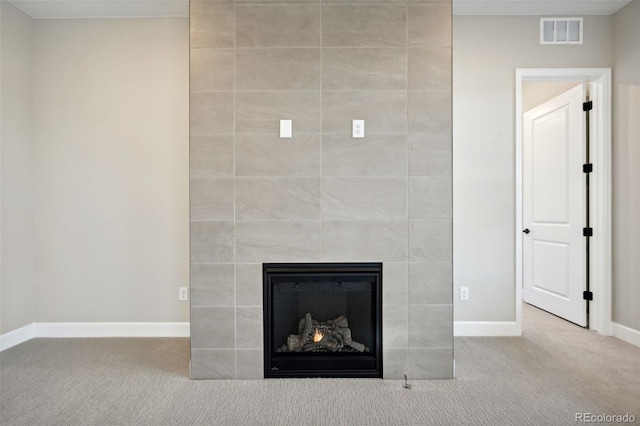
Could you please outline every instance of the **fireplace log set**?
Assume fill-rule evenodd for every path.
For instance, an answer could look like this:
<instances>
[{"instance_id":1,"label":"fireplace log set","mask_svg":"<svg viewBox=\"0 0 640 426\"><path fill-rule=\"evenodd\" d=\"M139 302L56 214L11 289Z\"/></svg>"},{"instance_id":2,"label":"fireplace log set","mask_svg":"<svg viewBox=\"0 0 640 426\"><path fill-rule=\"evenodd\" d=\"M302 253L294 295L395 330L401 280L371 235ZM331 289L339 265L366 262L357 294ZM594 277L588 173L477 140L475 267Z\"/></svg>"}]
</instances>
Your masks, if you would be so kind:
<instances>
[{"instance_id":1,"label":"fireplace log set","mask_svg":"<svg viewBox=\"0 0 640 426\"><path fill-rule=\"evenodd\" d=\"M287 344L278 349L278 352L369 352L369 348L362 344L353 340L351 334L347 318L342 315L334 319L321 322L313 319L309 312L299 321L298 331L298 335L292 334L287 337Z\"/></svg>"}]
</instances>

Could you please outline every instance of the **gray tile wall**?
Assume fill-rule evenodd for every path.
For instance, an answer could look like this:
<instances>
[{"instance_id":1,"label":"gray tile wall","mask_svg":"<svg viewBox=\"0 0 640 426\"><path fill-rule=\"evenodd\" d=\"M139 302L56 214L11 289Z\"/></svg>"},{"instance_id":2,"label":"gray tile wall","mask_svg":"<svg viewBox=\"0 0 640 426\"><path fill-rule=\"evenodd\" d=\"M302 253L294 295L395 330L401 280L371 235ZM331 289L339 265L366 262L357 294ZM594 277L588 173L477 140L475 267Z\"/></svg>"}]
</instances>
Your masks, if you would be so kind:
<instances>
[{"instance_id":1,"label":"gray tile wall","mask_svg":"<svg viewBox=\"0 0 640 426\"><path fill-rule=\"evenodd\" d=\"M451 119L451 0L191 0L190 142L191 266L191 371L193 379L262 379L262 262L384 261L383 302L384 378L451 378L453 364ZM279 119L293 119L293 139L279 139ZM351 139L352 119L365 119L366 138Z\"/></svg>"}]
</instances>

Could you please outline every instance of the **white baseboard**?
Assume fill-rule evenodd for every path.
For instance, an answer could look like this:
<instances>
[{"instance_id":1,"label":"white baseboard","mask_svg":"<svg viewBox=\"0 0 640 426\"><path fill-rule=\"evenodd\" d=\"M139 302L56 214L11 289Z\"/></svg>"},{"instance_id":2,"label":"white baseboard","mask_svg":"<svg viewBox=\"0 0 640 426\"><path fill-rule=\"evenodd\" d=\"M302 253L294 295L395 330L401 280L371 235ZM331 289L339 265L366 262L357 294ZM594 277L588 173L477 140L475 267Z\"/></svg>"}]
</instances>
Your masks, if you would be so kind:
<instances>
[{"instance_id":1,"label":"white baseboard","mask_svg":"<svg viewBox=\"0 0 640 426\"><path fill-rule=\"evenodd\" d=\"M0 352L4 350L34 338L80 338L103 337L190 337L190 322L164 322L160 323L152 322L94 322L92 323L33 323L0 336Z\"/></svg>"},{"instance_id":2,"label":"white baseboard","mask_svg":"<svg viewBox=\"0 0 640 426\"><path fill-rule=\"evenodd\" d=\"M52 338L68 337L70 338L93 337L189 337L189 322L183 322L165 323L145 322L97 322L93 323L35 323L37 337Z\"/></svg>"},{"instance_id":3,"label":"white baseboard","mask_svg":"<svg viewBox=\"0 0 640 426\"><path fill-rule=\"evenodd\" d=\"M469 336L467 337L498 336L521 336L522 334L520 329L515 321L454 321L454 336L460 337Z\"/></svg>"},{"instance_id":4,"label":"white baseboard","mask_svg":"<svg viewBox=\"0 0 640 426\"><path fill-rule=\"evenodd\" d=\"M35 322L11 331L4 334L0 335L0 352L27 341L35 337Z\"/></svg>"},{"instance_id":5,"label":"white baseboard","mask_svg":"<svg viewBox=\"0 0 640 426\"><path fill-rule=\"evenodd\" d=\"M613 336L619 339L636 346L640 347L640 331L630 328L614 322L612 322Z\"/></svg>"}]
</instances>

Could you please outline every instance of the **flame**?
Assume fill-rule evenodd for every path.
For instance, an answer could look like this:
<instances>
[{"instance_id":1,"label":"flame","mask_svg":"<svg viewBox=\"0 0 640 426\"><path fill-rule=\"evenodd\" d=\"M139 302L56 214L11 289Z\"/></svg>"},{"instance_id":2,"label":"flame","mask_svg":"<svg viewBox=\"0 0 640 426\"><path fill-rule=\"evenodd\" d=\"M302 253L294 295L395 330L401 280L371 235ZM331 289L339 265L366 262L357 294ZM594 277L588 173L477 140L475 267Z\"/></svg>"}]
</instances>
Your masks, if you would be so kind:
<instances>
[{"instance_id":1,"label":"flame","mask_svg":"<svg viewBox=\"0 0 640 426\"><path fill-rule=\"evenodd\" d=\"M324 335L316 328L315 327L315 332L313 336L313 341L317 343L317 342L321 341Z\"/></svg>"}]
</instances>

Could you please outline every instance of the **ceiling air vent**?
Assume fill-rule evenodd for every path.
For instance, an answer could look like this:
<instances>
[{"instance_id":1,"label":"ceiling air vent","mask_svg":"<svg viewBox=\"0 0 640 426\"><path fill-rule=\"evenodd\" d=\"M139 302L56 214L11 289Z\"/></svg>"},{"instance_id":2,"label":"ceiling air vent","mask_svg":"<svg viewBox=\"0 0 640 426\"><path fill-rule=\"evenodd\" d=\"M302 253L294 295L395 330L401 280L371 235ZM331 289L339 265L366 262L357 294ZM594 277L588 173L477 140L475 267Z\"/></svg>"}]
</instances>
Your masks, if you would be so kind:
<instances>
[{"instance_id":1,"label":"ceiling air vent","mask_svg":"<svg viewBox=\"0 0 640 426\"><path fill-rule=\"evenodd\" d=\"M583 18L540 18L540 44L583 44Z\"/></svg>"}]
</instances>

